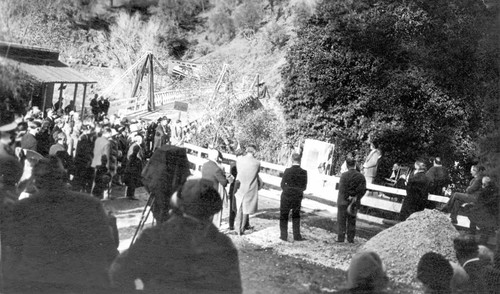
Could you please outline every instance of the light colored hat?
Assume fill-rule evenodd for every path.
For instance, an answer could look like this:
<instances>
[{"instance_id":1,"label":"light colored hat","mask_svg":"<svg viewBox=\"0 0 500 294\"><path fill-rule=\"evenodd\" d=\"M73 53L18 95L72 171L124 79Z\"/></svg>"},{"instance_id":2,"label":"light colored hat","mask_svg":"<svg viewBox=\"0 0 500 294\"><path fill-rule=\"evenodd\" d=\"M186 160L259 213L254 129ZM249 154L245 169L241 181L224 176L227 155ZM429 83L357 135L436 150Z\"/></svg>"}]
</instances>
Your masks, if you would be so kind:
<instances>
[{"instance_id":1,"label":"light colored hat","mask_svg":"<svg viewBox=\"0 0 500 294\"><path fill-rule=\"evenodd\" d=\"M138 132L139 130L139 128L138 124L132 124L128 127L130 128L130 132Z\"/></svg>"}]
</instances>

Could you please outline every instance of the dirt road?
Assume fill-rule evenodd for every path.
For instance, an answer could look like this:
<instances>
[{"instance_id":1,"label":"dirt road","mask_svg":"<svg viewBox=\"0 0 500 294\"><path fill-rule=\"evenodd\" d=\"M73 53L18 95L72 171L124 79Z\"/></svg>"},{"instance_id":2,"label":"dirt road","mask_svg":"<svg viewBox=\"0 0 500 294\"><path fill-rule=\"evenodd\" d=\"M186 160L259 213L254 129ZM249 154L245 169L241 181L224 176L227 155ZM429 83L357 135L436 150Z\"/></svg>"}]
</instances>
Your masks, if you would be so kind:
<instances>
[{"instance_id":1,"label":"dirt road","mask_svg":"<svg viewBox=\"0 0 500 294\"><path fill-rule=\"evenodd\" d=\"M341 288L344 284L346 279L346 273L351 257L361 245L383 228L379 226L358 221L358 236L354 245L345 243L341 244L335 243L336 238L334 216L324 211L304 208L302 216L302 233L306 240L301 242L284 242L279 239L279 200L265 197L259 197L259 211L251 217L250 222L254 229L243 236L238 236L233 232L227 230L227 210L224 215L222 230L230 236L239 251L240 267L243 285L244 293L328 293ZM117 216L120 235L120 250L126 249L130 244L130 240L135 232L149 195L140 189L136 194L140 201L130 201L123 198L124 192L124 187L116 187L111 195L117 199L104 201L105 207ZM405 285L392 283L390 287L392 293L416 293ZM291 232L291 223L288 228Z\"/></svg>"}]
</instances>

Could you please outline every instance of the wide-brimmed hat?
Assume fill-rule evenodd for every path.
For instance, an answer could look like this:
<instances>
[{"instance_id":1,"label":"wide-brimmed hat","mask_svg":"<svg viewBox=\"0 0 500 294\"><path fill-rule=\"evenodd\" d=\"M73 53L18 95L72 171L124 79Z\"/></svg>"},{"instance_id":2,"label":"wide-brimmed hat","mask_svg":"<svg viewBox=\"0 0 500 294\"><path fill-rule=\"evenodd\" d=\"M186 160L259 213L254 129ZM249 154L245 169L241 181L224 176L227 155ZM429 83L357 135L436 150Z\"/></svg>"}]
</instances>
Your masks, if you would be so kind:
<instances>
[{"instance_id":1,"label":"wide-brimmed hat","mask_svg":"<svg viewBox=\"0 0 500 294\"><path fill-rule=\"evenodd\" d=\"M203 179L194 179L186 181L182 188L172 196L171 202L172 206L177 208L184 213L191 216L202 219L207 219L222 209L222 201L218 192L213 186L212 180Z\"/></svg>"}]
</instances>

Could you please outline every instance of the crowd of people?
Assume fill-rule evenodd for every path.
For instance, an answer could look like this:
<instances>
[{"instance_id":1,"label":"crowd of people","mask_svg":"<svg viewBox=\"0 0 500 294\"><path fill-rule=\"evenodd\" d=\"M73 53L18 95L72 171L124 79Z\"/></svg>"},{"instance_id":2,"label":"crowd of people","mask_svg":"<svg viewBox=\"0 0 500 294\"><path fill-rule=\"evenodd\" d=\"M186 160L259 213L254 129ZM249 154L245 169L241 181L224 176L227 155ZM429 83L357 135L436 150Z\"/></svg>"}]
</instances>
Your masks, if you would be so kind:
<instances>
[{"instance_id":1,"label":"crowd of people","mask_svg":"<svg viewBox=\"0 0 500 294\"><path fill-rule=\"evenodd\" d=\"M130 119L116 115L107 115L108 106L102 98L92 109L93 115L82 120L77 112L72 111L61 113L51 108L47 110L45 117L37 107L33 108L18 122L15 147L18 151L17 155L21 160L34 156L28 152L33 151L44 157L51 155L59 157L68 173L67 183L71 185L74 190L90 193L101 199L108 199L113 185L127 185L126 198L131 199L136 199L134 195L135 188L141 186L140 179L141 170L146 161L152 154L155 149L168 144L179 145L189 140L197 130L196 124L182 125L180 120L173 122L165 116L155 121L148 121L140 119Z\"/></svg>"},{"instance_id":2,"label":"crowd of people","mask_svg":"<svg viewBox=\"0 0 500 294\"><path fill-rule=\"evenodd\" d=\"M154 212L159 224L145 230L129 249L121 254L117 251L119 240L116 219L105 211L99 200L106 198L113 183L127 185L126 197L133 200L135 188L142 185L141 175L145 161L157 149L168 151L171 146L184 142L186 135L179 123L173 124L164 116L154 123L104 115L82 120L72 111L60 117L51 109L43 118L37 109L33 109L19 123L13 120L0 124L0 165L2 206L0 217L2 248L2 286L7 292L32 293L108 293L113 290L122 293L141 288L152 294L170 291L177 293L241 293L242 287L237 250L229 237L219 230L222 205L227 185L230 205L229 229L240 235L251 229L248 216L257 210L259 189L264 185L259 175L260 163L256 156L257 148L251 145L239 156L227 175L220 167L221 154L214 149L209 152L207 161L202 167L202 179L188 179L189 173L186 164L172 174L180 179L169 193L165 210L159 214ZM453 242L459 264L451 263L438 253L430 252L424 255L417 266L417 277L424 286L426 293L500 293L500 257L477 243L474 237L461 236ZM357 169L355 157L348 157L339 184L337 242L354 242L357 209L369 183L373 180L373 173L363 175ZM280 209L280 239L288 242L288 218L291 210L294 242L305 240L300 231L300 215L301 203L308 180L307 172L300 167L301 155L295 152L291 157L293 165L285 170L281 183L282 191ZM348 271L346 287L337 293L385 293L389 281L382 261L376 252L360 252L353 257ZM465 194L454 193L444 210L452 210L452 221L459 209L473 210L480 206L491 210L498 191L478 165L470 169L474 178ZM426 199L431 183L423 161L416 161L415 170L406 183L408 193L402 208L408 215L419 209L424 193ZM33 163L31 175L25 183L19 183L23 173L23 161ZM381 157L373 144L369 162ZM463 205L472 201L482 204L470 208ZM366 163L365 169L373 169L376 165ZM475 220L474 225L482 227L482 220ZM20 189L27 194L19 199ZM153 168L151 174L163 175ZM425 181L425 192L419 185ZM163 182L173 183L173 178ZM407 201L416 196L415 202ZM187 163L184 150L183 160Z\"/></svg>"}]
</instances>

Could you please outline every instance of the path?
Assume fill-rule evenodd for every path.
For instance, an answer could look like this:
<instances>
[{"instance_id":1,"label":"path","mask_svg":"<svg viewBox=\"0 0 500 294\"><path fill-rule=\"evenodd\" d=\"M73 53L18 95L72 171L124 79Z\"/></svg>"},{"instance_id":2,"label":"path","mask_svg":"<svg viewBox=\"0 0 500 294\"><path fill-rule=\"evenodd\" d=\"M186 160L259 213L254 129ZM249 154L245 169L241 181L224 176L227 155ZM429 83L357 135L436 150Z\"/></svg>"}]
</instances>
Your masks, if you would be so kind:
<instances>
[{"instance_id":1,"label":"path","mask_svg":"<svg viewBox=\"0 0 500 294\"><path fill-rule=\"evenodd\" d=\"M227 211L225 211L222 229L228 234L239 251L240 267L243 285L244 293L296 293L329 292L342 286L346 279L345 272L352 256L365 241L380 231L383 227L365 222L358 222L358 236L354 245L335 243L336 212L333 207L308 199L304 200L301 226L303 235L307 241L299 242L284 242L279 239L279 193L271 190L261 190L259 201L259 209L257 213L251 216L250 222L255 229L240 237L233 232L227 232ZM120 250L124 250L129 247L131 238L135 232L148 197L143 189L139 189L136 194L140 201L131 201L121 198L103 202L107 209L112 209L117 217L120 236ZM394 284L390 287L400 293L412 293L411 290L403 290L407 286ZM116 187L112 196L124 195L124 187ZM291 231L291 222L288 229Z\"/></svg>"}]
</instances>

